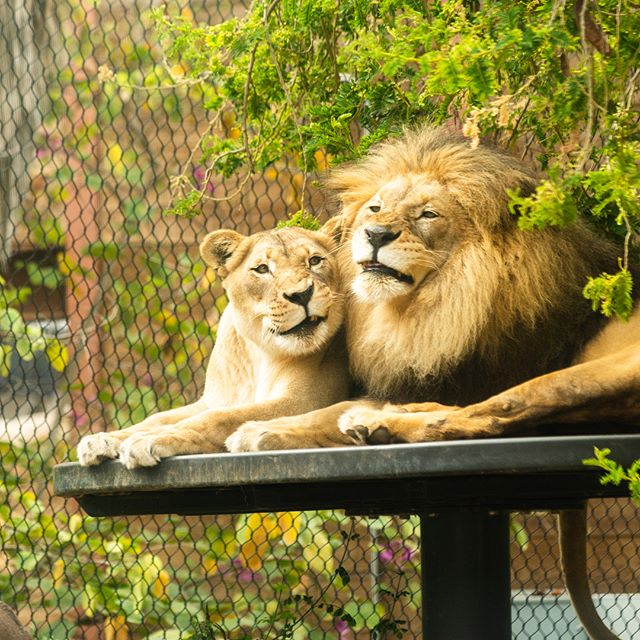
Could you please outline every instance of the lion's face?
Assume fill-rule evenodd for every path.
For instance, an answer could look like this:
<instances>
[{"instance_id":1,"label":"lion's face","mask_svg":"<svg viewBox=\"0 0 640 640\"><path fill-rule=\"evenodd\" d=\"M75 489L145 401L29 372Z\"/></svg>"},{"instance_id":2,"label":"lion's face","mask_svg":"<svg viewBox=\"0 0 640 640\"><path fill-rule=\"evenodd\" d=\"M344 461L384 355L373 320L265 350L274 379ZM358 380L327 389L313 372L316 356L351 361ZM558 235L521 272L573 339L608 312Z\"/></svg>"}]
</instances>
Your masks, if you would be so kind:
<instances>
[{"instance_id":1,"label":"lion's face","mask_svg":"<svg viewBox=\"0 0 640 640\"><path fill-rule=\"evenodd\" d=\"M235 313L234 322L241 333L264 349L285 355L303 355L315 352L325 347L340 327L343 317L343 304L337 265L331 240L323 234L299 228L287 228L259 233L247 238L232 231L218 231L208 235L200 247L204 260L218 269Z\"/></svg>"},{"instance_id":2,"label":"lion's face","mask_svg":"<svg viewBox=\"0 0 640 640\"><path fill-rule=\"evenodd\" d=\"M353 222L351 246L353 260L356 265L356 271L352 286L355 293L361 300L380 301L408 295L421 286L441 268L455 248L468 233L459 206L443 185L423 175L410 174L397 177L382 186L375 195L361 206Z\"/></svg>"}]
</instances>

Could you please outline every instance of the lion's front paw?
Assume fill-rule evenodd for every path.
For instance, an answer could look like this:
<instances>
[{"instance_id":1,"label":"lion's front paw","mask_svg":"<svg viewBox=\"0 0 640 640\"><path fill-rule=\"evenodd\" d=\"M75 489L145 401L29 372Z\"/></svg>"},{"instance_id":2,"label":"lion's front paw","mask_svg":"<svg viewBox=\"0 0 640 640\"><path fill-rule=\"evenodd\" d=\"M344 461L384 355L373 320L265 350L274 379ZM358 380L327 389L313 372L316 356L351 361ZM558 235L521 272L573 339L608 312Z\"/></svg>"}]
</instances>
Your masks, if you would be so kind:
<instances>
[{"instance_id":1,"label":"lion's front paw","mask_svg":"<svg viewBox=\"0 0 640 640\"><path fill-rule=\"evenodd\" d=\"M226 439L225 444L228 451L233 452L242 452L286 449L291 447L286 438L274 427L268 427L263 423L258 421L254 422L248 422L240 427Z\"/></svg>"},{"instance_id":2,"label":"lion's front paw","mask_svg":"<svg viewBox=\"0 0 640 640\"><path fill-rule=\"evenodd\" d=\"M362 409L353 409L342 415L339 420L339 428L341 432L347 436L357 445L378 445L404 442L404 440L392 434L387 424L389 416L387 412L381 411Z\"/></svg>"},{"instance_id":3,"label":"lion's front paw","mask_svg":"<svg viewBox=\"0 0 640 640\"><path fill-rule=\"evenodd\" d=\"M140 467L148 467L157 465L161 459L173 455L165 446L161 446L157 436L132 436L123 442L120 448L120 457L121 461L128 469L132 469Z\"/></svg>"},{"instance_id":4,"label":"lion's front paw","mask_svg":"<svg viewBox=\"0 0 640 640\"><path fill-rule=\"evenodd\" d=\"M82 466L91 466L96 465L105 460L112 459L118 457L119 449L119 441L114 437L106 433L98 433L83 437L78 444L77 451L79 462Z\"/></svg>"}]
</instances>

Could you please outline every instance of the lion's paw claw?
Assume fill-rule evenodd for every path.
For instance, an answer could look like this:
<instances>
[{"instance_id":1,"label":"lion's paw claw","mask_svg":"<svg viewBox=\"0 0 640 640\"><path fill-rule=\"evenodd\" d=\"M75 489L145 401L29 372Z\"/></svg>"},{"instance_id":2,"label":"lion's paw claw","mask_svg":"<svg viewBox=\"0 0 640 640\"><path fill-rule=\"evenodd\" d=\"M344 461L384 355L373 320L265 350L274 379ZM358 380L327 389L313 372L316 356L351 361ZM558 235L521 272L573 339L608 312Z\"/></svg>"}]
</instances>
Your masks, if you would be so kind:
<instances>
[{"instance_id":1,"label":"lion's paw claw","mask_svg":"<svg viewBox=\"0 0 640 640\"><path fill-rule=\"evenodd\" d=\"M129 469L154 466L161 460L161 456L157 450L154 437L144 437L140 438L130 438L124 441L120 448L120 458L122 463Z\"/></svg>"},{"instance_id":2,"label":"lion's paw claw","mask_svg":"<svg viewBox=\"0 0 640 640\"><path fill-rule=\"evenodd\" d=\"M78 444L77 451L79 462L82 466L91 466L96 465L105 460L112 459L118 457L119 449L119 442L108 434L104 433L98 433L83 437Z\"/></svg>"},{"instance_id":3,"label":"lion's paw claw","mask_svg":"<svg viewBox=\"0 0 640 640\"><path fill-rule=\"evenodd\" d=\"M363 425L355 425L349 428L341 429L342 432L346 435L351 438L354 443L360 445L366 445L368 442L369 432L367 428Z\"/></svg>"},{"instance_id":4,"label":"lion's paw claw","mask_svg":"<svg viewBox=\"0 0 640 640\"><path fill-rule=\"evenodd\" d=\"M370 433L366 442L371 445L379 445L390 444L398 441L392 437L390 430L386 426L382 425L377 428Z\"/></svg>"},{"instance_id":5,"label":"lion's paw claw","mask_svg":"<svg viewBox=\"0 0 640 640\"><path fill-rule=\"evenodd\" d=\"M357 409L347 412L339 419L339 427L340 431L350 438L355 445L383 445L403 442L403 440L394 435L391 429L385 424L388 418L383 411L360 410Z\"/></svg>"},{"instance_id":6,"label":"lion's paw claw","mask_svg":"<svg viewBox=\"0 0 640 640\"><path fill-rule=\"evenodd\" d=\"M371 444L370 439L373 433L378 427L378 425L372 426L372 421L369 419L372 412L353 410L345 413L339 420L339 430L353 441L354 444L361 446Z\"/></svg>"},{"instance_id":7,"label":"lion's paw claw","mask_svg":"<svg viewBox=\"0 0 640 640\"><path fill-rule=\"evenodd\" d=\"M288 448L286 443L276 429L271 428L267 428L259 422L247 422L239 428L225 440L225 446L229 452L247 452L252 451L275 450Z\"/></svg>"}]
</instances>

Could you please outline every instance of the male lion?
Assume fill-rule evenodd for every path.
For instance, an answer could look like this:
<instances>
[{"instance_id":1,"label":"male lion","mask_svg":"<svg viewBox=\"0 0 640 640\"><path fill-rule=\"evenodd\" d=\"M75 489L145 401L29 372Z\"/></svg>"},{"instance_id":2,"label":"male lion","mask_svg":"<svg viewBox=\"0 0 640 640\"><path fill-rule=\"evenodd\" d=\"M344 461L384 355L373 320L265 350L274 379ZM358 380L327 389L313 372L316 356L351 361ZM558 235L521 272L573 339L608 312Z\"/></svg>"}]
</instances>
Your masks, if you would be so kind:
<instances>
[{"instance_id":1,"label":"male lion","mask_svg":"<svg viewBox=\"0 0 640 640\"><path fill-rule=\"evenodd\" d=\"M627 324L595 313L581 292L588 277L617 269L616 248L580 221L564 229L522 230L508 210L508 189L531 194L537 179L520 161L489 147L472 147L466 139L429 127L375 147L361 162L336 170L330 182L342 197L342 213L327 223L341 243L341 267L352 287L347 307L346 332L351 371L370 399L344 403L306 415L244 425L226 442L231 451L308 446L310 437L327 447L335 444L337 427L357 445L513 435L549 423L574 423L603 420L640 426L640 311L638 306ZM581 619L593 638L614 638L598 619L589 597L584 565L584 517L565 513L563 543L568 584Z\"/></svg>"},{"instance_id":2,"label":"male lion","mask_svg":"<svg viewBox=\"0 0 640 640\"><path fill-rule=\"evenodd\" d=\"M80 464L91 465L119 456L128 468L155 465L163 458L175 455L223 451L225 439L240 425L247 421L301 413L332 404L348 397L349 383L342 330L343 306L338 267L331 239L323 234L299 228L283 228L246 237L232 230L214 231L206 236L199 249L205 262L216 269L228 294L229 303L221 317L215 345L207 370L204 393L196 403L150 416L138 425L119 431L85 436L77 446ZM348 438L336 431L335 444L348 443Z\"/></svg>"},{"instance_id":3,"label":"male lion","mask_svg":"<svg viewBox=\"0 0 640 640\"><path fill-rule=\"evenodd\" d=\"M243 426L229 443L234 450L300 446L310 432L324 431L327 447L334 443L335 417L340 416L340 430L356 444L424 441L511 435L551 422L555 424L603 420L640 426L640 307L626 323L596 314L581 293L588 276L617 269L617 249L581 221L562 229L522 230L508 210L508 189L531 193L537 182L531 170L512 157L485 145L473 148L467 140L441 129L425 128L376 146L362 162L336 170L329 183L340 193L343 209L326 227L341 242L341 268L352 289L347 306L346 332L351 372L370 399L343 404L304 417Z\"/></svg>"}]
</instances>

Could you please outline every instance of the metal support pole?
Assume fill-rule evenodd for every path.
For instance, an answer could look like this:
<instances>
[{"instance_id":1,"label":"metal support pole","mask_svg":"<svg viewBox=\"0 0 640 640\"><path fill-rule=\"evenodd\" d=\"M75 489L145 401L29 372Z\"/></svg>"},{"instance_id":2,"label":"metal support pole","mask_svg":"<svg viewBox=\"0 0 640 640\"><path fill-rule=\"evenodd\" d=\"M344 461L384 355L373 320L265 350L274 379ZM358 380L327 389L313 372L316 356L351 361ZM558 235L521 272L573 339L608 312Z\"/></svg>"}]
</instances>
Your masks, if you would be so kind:
<instances>
[{"instance_id":1,"label":"metal support pole","mask_svg":"<svg viewBox=\"0 0 640 640\"><path fill-rule=\"evenodd\" d=\"M421 514L423 636L425 640L511 640L510 567L509 542L509 513L491 512L480 509L460 509Z\"/></svg>"}]
</instances>

